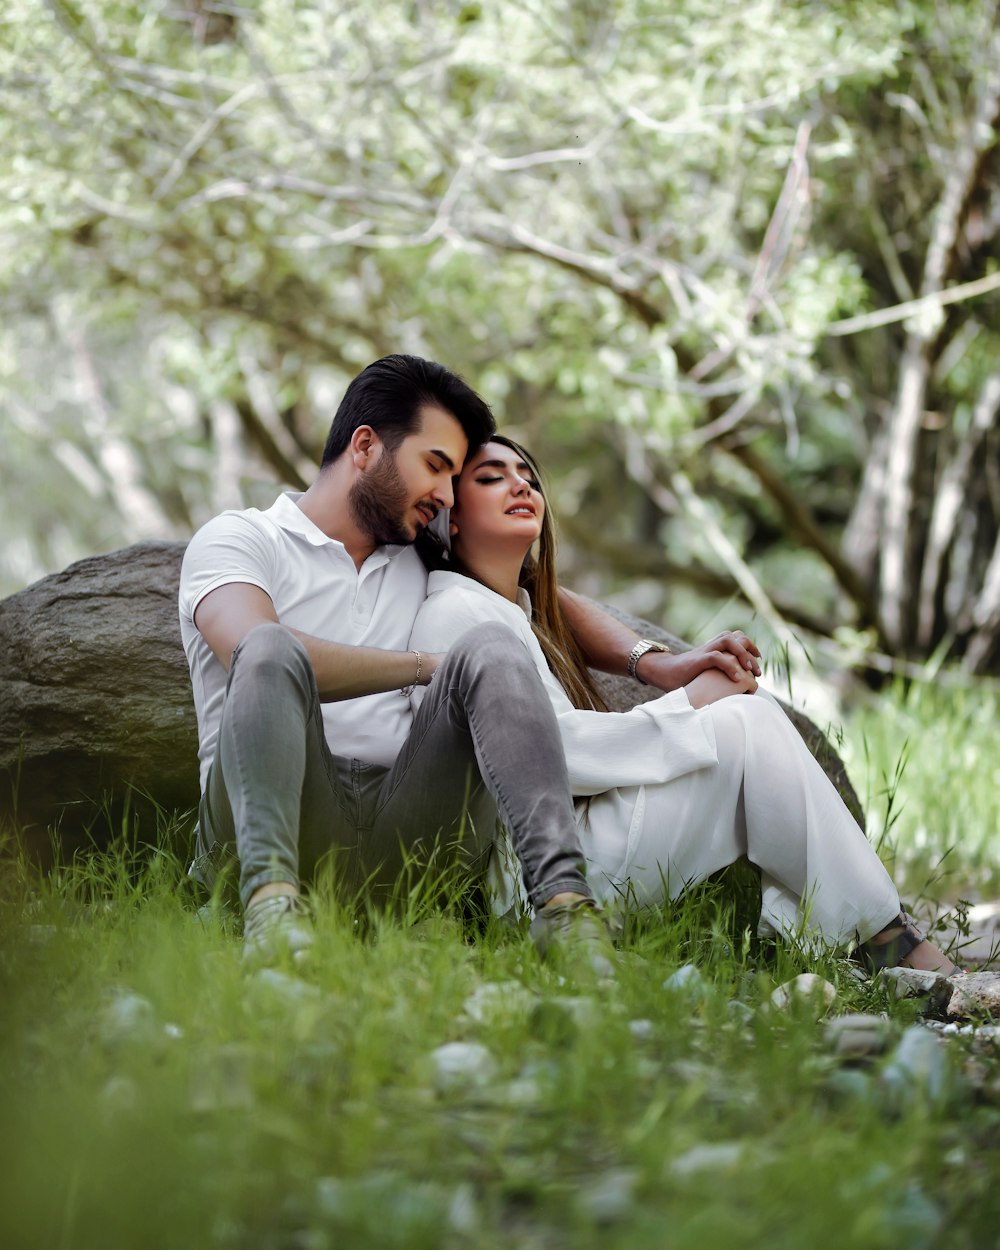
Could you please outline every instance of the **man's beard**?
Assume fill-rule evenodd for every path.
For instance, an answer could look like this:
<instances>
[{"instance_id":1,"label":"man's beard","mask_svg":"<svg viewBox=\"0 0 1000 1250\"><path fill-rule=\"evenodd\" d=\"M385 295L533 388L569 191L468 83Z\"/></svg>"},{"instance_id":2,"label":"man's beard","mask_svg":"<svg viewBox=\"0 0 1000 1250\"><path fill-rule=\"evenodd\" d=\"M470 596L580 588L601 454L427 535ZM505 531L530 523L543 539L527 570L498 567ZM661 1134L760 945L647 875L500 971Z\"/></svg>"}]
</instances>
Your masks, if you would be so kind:
<instances>
[{"instance_id":1,"label":"man's beard","mask_svg":"<svg viewBox=\"0 0 1000 1250\"><path fill-rule=\"evenodd\" d=\"M406 525L408 491L397 467L394 455L387 450L377 466L359 477L349 492L348 503L353 519L361 531L374 541L376 545L399 544L407 545L414 541L414 534Z\"/></svg>"}]
</instances>

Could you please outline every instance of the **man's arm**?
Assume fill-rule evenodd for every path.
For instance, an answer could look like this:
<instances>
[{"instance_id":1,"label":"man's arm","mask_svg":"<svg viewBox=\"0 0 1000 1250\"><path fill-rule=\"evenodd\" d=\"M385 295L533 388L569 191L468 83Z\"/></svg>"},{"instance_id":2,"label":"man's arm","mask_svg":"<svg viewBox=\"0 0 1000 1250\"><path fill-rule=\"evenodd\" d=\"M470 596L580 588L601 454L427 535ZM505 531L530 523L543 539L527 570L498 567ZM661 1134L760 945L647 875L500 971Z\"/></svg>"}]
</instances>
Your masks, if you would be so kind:
<instances>
[{"instance_id":1,"label":"man's arm","mask_svg":"<svg viewBox=\"0 0 1000 1250\"><path fill-rule=\"evenodd\" d=\"M402 688L415 682L417 663L413 651L398 652L328 642L290 628L305 647L316 675L321 701L332 702ZM258 624L279 622L271 598L259 587L246 583L230 583L213 590L202 599L195 612L195 624L218 659L228 671L233 652L245 636ZM427 685L442 657L423 653L421 657L419 684Z\"/></svg>"},{"instance_id":2,"label":"man's arm","mask_svg":"<svg viewBox=\"0 0 1000 1250\"><path fill-rule=\"evenodd\" d=\"M722 633L707 643L680 654L648 652L639 660L637 670L645 682L664 691L670 691L687 685L701 673L714 669L722 671L743 691L756 689L754 678L760 676L759 649L742 631ZM622 675L626 673L629 653L639 638L632 630L599 608L564 588L559 587L559 602L566 621L583 653L588 665L601 671Z\"/></svg>"}]
</instances>

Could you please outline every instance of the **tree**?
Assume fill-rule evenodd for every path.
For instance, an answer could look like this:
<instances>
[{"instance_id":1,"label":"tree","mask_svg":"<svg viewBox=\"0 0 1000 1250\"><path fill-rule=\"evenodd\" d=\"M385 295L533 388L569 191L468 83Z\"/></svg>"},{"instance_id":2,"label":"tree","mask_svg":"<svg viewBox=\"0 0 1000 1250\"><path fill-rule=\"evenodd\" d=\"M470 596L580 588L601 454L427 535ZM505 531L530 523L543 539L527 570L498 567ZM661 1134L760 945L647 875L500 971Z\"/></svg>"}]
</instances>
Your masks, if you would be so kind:
<instances>
[{"instance_id":1,"label":"tree","mask_svg":"<svg viewBox=\"0 0 1000 1250\"><path fill-rule=\"evenodd\" d=\"M855 3L830 8L761 0L734 15L699 0L664 8L639 0L609 4L417 3L392 9L359 3L261 4L257 9L51 0L42 21L15 2L0 73L15 124L0 229L7 240L5 360L23 509L32 514L39 490L91 492L62 522L91 545L185 531L222 505L267 497L263 479L305 480L339 388L365 361L398 347L441 358L462 370L494 400L500 415L557 464L570 544L593 564L603 548L629 577L678 581L710 596L744 596L789 646L800 629L828 636L848 625L888 656L925 657L944 641L979 669L998 662L997 491L978 469L995 442L989 291L970 303L939 303L956 280L990 276L995 258L995 6ZM916 321L850 333L857 318L915 294L930 298ZM931 403L939 430L920 433Z\"/></svg>"}]
</instances>

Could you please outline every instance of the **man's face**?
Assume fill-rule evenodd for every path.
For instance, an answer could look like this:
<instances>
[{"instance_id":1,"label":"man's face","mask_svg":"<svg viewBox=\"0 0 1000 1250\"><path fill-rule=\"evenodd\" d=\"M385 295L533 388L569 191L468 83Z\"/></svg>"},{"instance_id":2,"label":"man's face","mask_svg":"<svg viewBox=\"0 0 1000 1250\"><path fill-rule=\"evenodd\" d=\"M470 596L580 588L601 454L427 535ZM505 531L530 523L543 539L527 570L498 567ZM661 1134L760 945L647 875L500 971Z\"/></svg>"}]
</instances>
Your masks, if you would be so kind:
<instances>
[{"instance_id":1,"label":"man's face","mask_svg":"<svg viewBox=\"0 0 1000 1250\"><path fill-rule=\"evenodd\" d=\"M439 407L426 406L420 410L421 423L417 431L406 437L393 453L380 443L375 462L359 476L350 492L349 503L355 522L377 545L412 543L419 531L429 523L440 508L452 506L453 500L452 476L460 471L467 451L467 440L458 421Z\"/></svg>"}]
</instances>

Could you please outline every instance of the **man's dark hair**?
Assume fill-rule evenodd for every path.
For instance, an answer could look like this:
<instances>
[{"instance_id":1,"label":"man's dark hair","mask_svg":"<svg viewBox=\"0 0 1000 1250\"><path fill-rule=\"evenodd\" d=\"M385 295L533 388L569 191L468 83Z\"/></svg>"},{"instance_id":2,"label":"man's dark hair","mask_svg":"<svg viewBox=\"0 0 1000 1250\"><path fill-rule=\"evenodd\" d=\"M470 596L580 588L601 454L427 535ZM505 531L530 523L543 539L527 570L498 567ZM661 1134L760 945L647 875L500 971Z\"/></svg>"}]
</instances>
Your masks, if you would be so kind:
<instances>
[{"instance_id":1,"label":"man's dark hair","mask_svg":"<svg viewBox=\"0 0 1000 1250\"><path fill-rule=\"evenodd\" d=\"M410 355L392 354L372 363L351 381L333 419L320 466L324 468L346 450L355 431L366 424L375 430L389 451L394 451L404 439L419 428L419 409L425 405L436 406L451 414L460 424L472 449L487 441L495 431L495 422L488 405L458 376L440 364Z\"/></svg>"}]
</instances>

